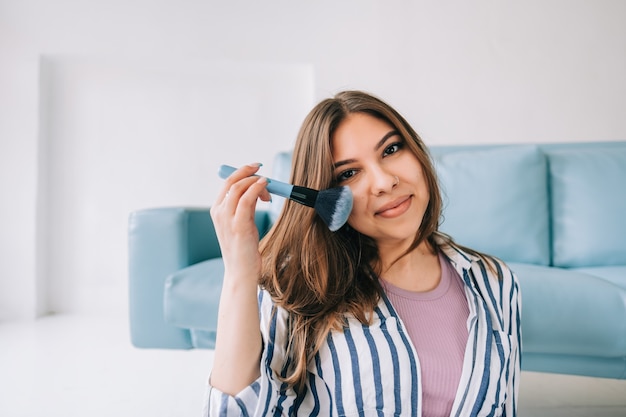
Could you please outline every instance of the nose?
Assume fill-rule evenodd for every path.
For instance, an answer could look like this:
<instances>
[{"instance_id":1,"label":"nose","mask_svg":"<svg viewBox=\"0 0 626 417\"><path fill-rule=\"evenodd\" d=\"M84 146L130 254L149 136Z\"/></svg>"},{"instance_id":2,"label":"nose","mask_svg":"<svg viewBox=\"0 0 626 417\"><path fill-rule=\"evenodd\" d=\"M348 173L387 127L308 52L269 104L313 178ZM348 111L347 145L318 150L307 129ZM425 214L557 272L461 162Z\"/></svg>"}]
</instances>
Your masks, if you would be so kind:
<instances>
[{"instance_id":1,"label":"nose","mask_svg":"<svg viewBox=\"0 0 626 417\"><path fill-rule=\"evenodd\" d=\"M372 173L372 193L375 195L380 195L392 191L399 183L399 177L392 173L388 172L384 170L379 170Z\"/></svg>"}]
</instances>

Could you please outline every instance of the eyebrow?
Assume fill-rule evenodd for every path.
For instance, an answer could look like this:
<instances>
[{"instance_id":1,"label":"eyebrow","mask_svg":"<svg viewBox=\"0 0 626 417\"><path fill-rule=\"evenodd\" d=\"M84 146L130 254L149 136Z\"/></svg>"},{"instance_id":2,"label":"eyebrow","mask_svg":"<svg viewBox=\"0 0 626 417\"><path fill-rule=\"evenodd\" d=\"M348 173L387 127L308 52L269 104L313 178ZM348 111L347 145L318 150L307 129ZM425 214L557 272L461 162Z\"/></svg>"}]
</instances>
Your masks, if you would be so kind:
<instances>
[{"instance_id":1,"label":"eyebrow","mask_svg":"<svg viewBox=\"0 0 626 417\"><path fill-rule=\"evenodd\" d=\"M375 151L379 150L387 141L390 138L394 136L399 135L399 131L393 130L383 136L379 142L378 142L374 148ZM354 159L348 159L340 161L339 161L334 164L335 169L344 165L352 163L357 161Z\"/></svg>"}]
</instances>

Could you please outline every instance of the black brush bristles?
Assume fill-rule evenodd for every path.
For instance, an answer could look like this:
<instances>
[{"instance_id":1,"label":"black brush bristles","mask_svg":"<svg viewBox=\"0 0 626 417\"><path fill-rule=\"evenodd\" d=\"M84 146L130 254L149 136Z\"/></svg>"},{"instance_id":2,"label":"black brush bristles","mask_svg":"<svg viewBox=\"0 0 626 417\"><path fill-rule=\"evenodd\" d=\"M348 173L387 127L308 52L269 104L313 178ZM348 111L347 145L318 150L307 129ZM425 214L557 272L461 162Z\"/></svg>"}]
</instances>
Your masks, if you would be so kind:
<instances>
[{"instance_id":1,"label":"black brush bristles","mask_svg":"<svg viewBox=\"0 0 626 417\"><path fill-rule=\"evenodd\" d=\"M330 221L324 220L327 224L329 228L333 232L340 229L347 221L351 213L353 205L353 197L350 187L344 186L322 191L318 196L318 204L326 206L330 207L332 201L335 200L334 209ZM319 213L324 210L316 206L316 211ZM336 192L339 195L335 196ZM329 191L328 193L324 191Z\"/></svg>"},{"instance_id":2,"label":"black brush bristles","mask_svg":"<svg viewBox=\"0 0 626 417\"><path fill-rule=\"evenodd\" d=\"M337 187L319 191L294 185L290 198L297 202L314 208L316 212L333 232L339 230L346 222L352 210L353 200L351 189L347 186Z\"/></svg>"}]
</instances>

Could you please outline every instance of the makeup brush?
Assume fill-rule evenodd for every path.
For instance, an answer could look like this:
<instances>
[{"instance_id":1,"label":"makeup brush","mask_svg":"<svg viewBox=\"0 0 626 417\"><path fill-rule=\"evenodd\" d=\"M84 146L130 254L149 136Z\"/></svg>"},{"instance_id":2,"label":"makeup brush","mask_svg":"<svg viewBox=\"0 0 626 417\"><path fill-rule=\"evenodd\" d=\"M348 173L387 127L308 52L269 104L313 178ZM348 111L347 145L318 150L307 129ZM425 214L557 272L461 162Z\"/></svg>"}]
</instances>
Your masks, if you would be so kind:
<instances>
[{"instance_id":1,"label":"makeup brush","mask_svg":"<svg viewBox=\"0 0 626 417\"><path fill-rule=\"evenodd\" d=\"M270 193L284 197L306 206L314 208L316 212L333 232L339 229L344 225L348 218L352 209L353 199L352 193L350 188L346 186L336 187L320 191L309 188L289 184L268 178L267 189ZM227 165L222 165L218 173L221 178L225 179L237 169Z\"/></svg>"}]
</instances>

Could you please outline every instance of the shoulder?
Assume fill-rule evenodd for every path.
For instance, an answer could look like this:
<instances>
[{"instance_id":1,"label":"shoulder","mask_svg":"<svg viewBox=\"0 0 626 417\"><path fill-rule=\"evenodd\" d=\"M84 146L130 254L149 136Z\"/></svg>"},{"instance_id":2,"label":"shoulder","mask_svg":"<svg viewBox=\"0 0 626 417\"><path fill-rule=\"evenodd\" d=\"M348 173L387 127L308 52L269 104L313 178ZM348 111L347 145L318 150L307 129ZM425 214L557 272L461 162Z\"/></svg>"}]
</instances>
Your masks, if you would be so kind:
<instances>
[{"instance_id":1,"label":"shoulder","mask_svg":"<svg viewBox=\"0 0 626 417\"><path fill-rule=\"evenodd\" d=\"M493 309L511 312L519 308L520 301L520 290L518 278L505 262L498 258L454 246L448 245L442 249L464 281L466 285L477 290L478 295L482 297Z\"/></svg>"},{"instance_id":2,"label":"shoulder","mask_svg":"<svg viewBox=\"0 0 626 417\"><path fill-rule=\"evenodd\" d=\"M487 254L485 254L453 244L441 245L441 249L453 265L460 273L465 270L472 271L475 276L482 278L487 282L496 283L500 285L507 283L511 285L517 285L517 278L514 273L505 262L498 258Z\"/></svg>"}]
</instances>

